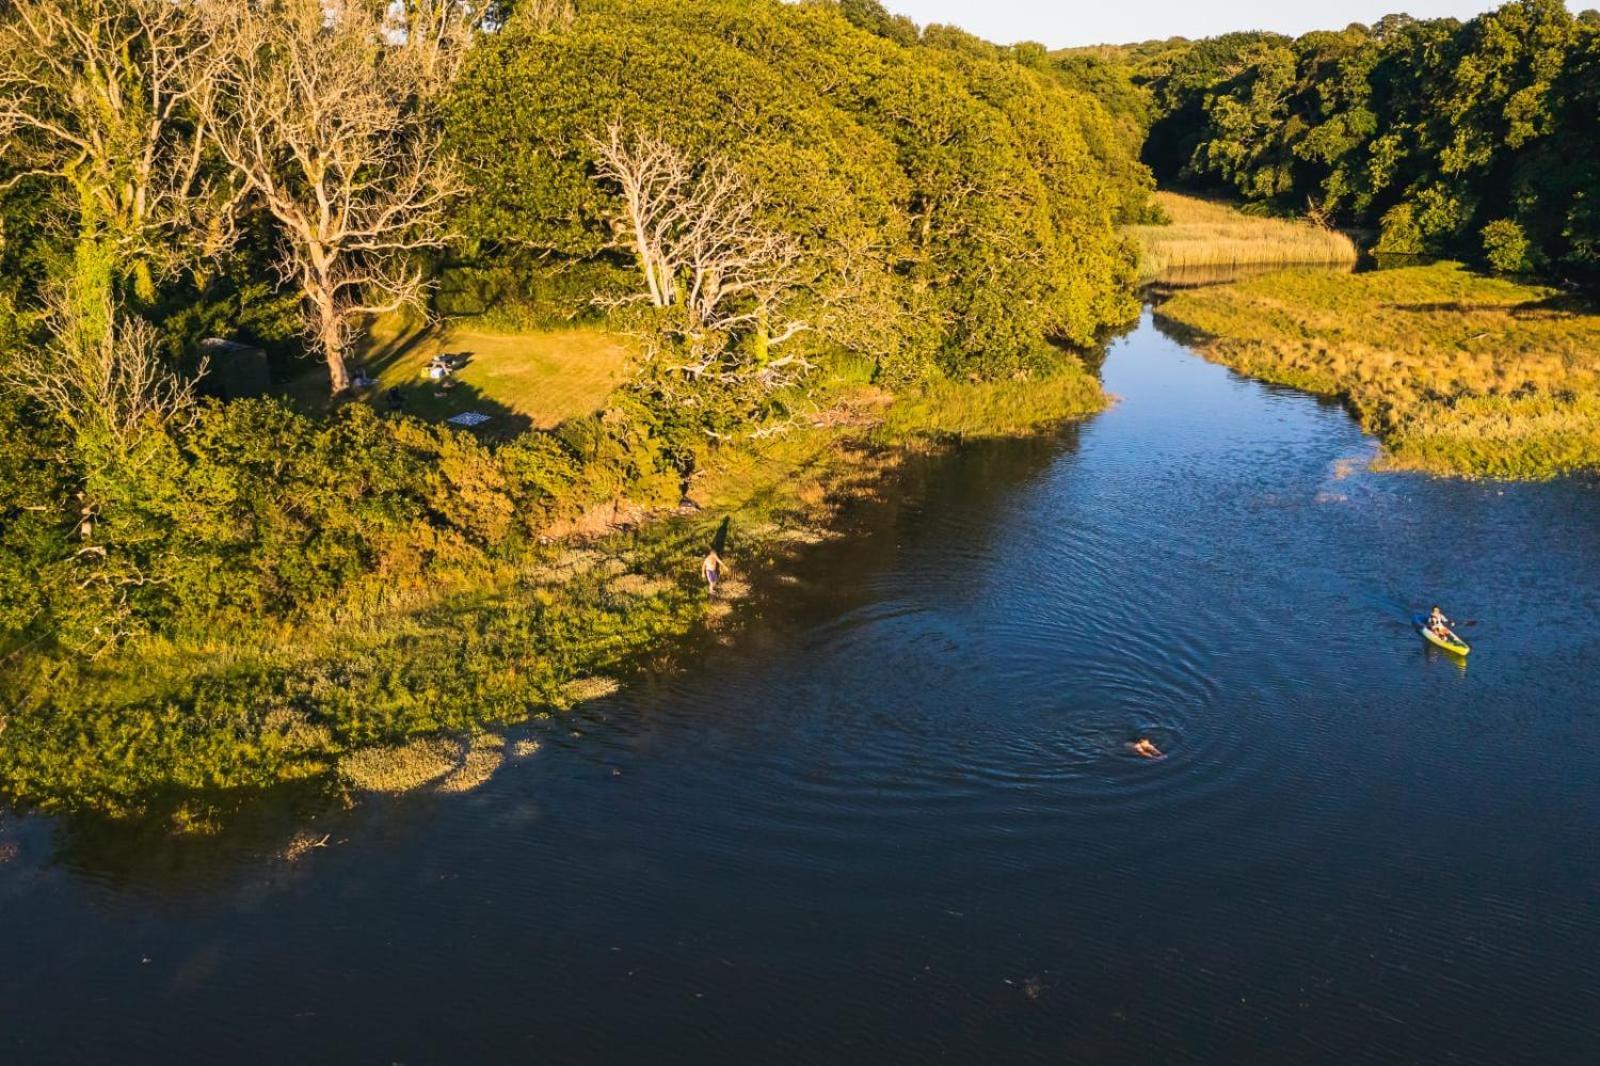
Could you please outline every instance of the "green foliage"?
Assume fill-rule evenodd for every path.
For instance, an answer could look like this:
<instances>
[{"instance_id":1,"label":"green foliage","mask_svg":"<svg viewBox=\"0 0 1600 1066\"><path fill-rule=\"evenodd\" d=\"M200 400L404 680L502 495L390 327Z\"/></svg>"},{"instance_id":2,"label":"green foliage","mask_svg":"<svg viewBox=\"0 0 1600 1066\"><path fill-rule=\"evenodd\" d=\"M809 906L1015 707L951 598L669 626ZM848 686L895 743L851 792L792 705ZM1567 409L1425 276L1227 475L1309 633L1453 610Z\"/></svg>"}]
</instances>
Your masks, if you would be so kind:
<instances>
[{"instance_id":1,"label":"green foliage","mask_svg":"<svg viewBox=\"0 0 1600 1066\"><path fill-rule=\"evenodd\" d=\"M617 120L659 135L694 158L725 157L762 197L769 224L799 239L805 283L789 313L814 327L792 344L813 358L837 347L871 354L889 380L913 381L933 368L988 376L1052 362L1049 338L1085 343L1105 324L1127 318L1131 256L1112 228L1126 199L1111 171L1114 159L1128 183L1148 182L1099 104L1037 72L1010 52L947 30L919 38L874 5L594 0L569 24L553 30L517 19L475 53L449 110L452 143L485 193L465 199L459 225L480 248L515 257L525 248L566 270L573 261L631 264L617 252L610 195L592 180L591 139Z\"/></svg>"},{"instance_id":2,"label":"green foliage","mask_svg":"<svg viewBox=\"0 0 1600 1066\"><path fill-rule=\"evenodd\" d=\"M1502 219L1491 222L1483 228L1482 234L1485 260L1494 270L1504 273L1530 273L1535 267L1534 250L1526 234L1516 222L1508 219Z\"/></svg>"},{"instance_id":3,"label":"green foliage","mask_svg":"<svg viewBox=\"0 0 1600 1066\"><path fill-rule=\"evenodd\" d=\"M72 467L61 460L70 453L70 443L57 424L32 412L13 396L0 394L0 657L8 656L19 646L49 635L54 627L52 588L61 582L64 560L71 555L69 535L72 491Z\"/></svg>"},{"instance_id":4,"label":"green foliage","mask_svg":"<svg viewBox=\"0 0 1600 1066\"><path fill-rule=\"evenodd\" d=\"M1238 35L1137 54L1123 60L1151 94L1154 115L1145 154L1160 178L1220 188L1280 211L1311 208L1324 217L1378 233L1377 252L1485 257L1497 269L1551 268L1593 280L1600 276L1596 255L1600 170L1592 164L1600 147L1600 34L1591 20L1575 19L1559 0L1516 0L1465 23L1391 16L1371 27L1311 33L1294 40ZM1527 247L1519 250L1510 226L1516 226Z\"/></svg>"},{"instance_id":5,"label":"green foliage","mask_svg":"<svg viewBox=\"0 0 1600 1066\"><path fill-rule=\"evenodd\" d=\"M973 439L1031 433L1103 410L1107 400L1096 378L1074 359L1045 375L1024 375L1005 380L966 385L938 379L898 397L888 413L879 435L890 442L921 438Z\"/></svg>"}]
</instances>

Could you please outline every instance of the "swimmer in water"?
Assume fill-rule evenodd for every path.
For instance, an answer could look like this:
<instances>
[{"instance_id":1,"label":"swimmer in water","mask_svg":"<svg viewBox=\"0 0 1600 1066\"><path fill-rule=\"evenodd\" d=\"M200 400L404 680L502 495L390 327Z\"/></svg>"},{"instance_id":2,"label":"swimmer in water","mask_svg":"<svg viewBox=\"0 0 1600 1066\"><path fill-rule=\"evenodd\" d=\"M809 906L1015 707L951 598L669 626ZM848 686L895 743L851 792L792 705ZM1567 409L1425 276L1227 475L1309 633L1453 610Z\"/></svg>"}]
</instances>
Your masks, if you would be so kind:
<instances>
[{"instance_id":1,"label":"swimmer in water","mask_svg":"<svg viewBox=\"0 0 1600 1066\"><path fill-rule=\"evenodd\" d=\"M1148 738L1141 738L1130 746L1133 752L1143 758L1150 759L1156 759L1164 757L1164 753Z\"/></svg>"}]
</instances>

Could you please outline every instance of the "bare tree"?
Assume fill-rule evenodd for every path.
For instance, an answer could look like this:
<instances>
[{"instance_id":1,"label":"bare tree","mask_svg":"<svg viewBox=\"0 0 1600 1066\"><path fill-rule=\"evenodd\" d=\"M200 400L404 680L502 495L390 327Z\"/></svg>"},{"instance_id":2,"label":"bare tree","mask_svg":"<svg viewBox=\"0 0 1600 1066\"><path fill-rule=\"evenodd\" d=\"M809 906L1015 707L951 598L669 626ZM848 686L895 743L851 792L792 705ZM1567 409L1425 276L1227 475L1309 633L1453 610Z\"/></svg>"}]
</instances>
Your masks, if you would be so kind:
<instances>
[{"instance_id":1,"label":"bare tree","mask_svg":"<svg viewBox=\"0 0 1600 1066\"><path fill-rule=\"evenodd\" d=\"M575 0L516 0L516 13L522 25L535 27L542 32L548 32L566 27L576 18ZM503 23L509 4L502 3L485 4L485 16L497 23Z\"/></svg>"},{"instance_id":2,"label":"bare tree","mask_svg":"<svg viewBox=\"0 0 1600 1066\"><path fill-rule=\"evenodd\" d=\"M23 347L12 353L0 370L0 380L47 408L84 442L104 443L118 456L130 455L144 434L159 425L189 416L196 407L195 380L172 371L163 356L161 336L154 326L118 306L103 286L88 294L70 291L70 286L53 290L46 298L46 320L52 340L44 346Z\"/></svg>"},{"instance_id":3,"label":"bare tree","mask_svg":"<svg viewBox=\"0 0 1600 1066\"><path fill-rule=\"evenodd\" d=\"M603 137L592 138L597 180L613 185L620 195L620 211L613 224L621 243L632 248L644 279L645 297L657 308L678 307L685 313L691 343L710 335L748 335L754 338L757 364L765 364L767 352L809 328L805 322L784 316L786 304L802 285L801 249L797 238L762 223L762 200L732 165L717 157L697 162L660 136L631 131L613 124Z\"/></svg>"},{"instance_id":4,"label":"bare tree","mask_svg":"<svg viewBox=\"0 0 1600 1066\"><path fill-rule=\"evenodd\" d=\"M389 44L397 46L396 61L411 66L410 79L419 97L430 100L440 97L453 82L486 14L464 0L391 0L386 9L384 33Z\"/></svg>"},{"instance_id":5,"label":"bare tree","mask_svg":"<svg viewBox=\"0 0 1600 1066\"><path fill-rule=\"evenodd\" d=\"M206 113L219 151L281 230L279 273L302 294L308 339L327 362L333 394L348 389L347 358L355 332L365 317L408 307L425 312L430 280L418 253L445 243L446 206L459 187L430 102L469 37L450 29L450 20L467 18L463 6L443 0L411 5L408 10L428 9L433 23L412 23L398 40L389 14L349 0L198 0L212 39L226 57L205 100Z\"/></svg>"},{"instance_id":6,"label":"bare tree","mask_svg":"<svg viewBox=\"0 0 1600 1066\"><path fill-rule=\"evenodd\" d=\"M9 0L0 16L0 138L13 168L10 184L31 176L47 177L69 192L81 236L109 241L121 274L132 277L136 293L144 300L154 296L154 277L218 249L228 238L225 221L230 217L227 191L207 188L202 164L205 135L196 98L209 92L216 54L199 32L188 4L177 0Z\"/></svg>"}]
</instances>

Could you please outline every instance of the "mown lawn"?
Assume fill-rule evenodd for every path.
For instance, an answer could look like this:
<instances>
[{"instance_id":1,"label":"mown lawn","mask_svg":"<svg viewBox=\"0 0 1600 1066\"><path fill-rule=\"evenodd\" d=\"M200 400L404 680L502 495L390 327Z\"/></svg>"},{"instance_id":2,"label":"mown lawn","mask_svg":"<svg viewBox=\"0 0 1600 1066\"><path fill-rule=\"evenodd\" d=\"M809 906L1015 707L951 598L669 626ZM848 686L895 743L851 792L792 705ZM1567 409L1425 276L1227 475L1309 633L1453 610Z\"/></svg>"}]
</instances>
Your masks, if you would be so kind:
<instances>
[{"instance_id":1,"label":"mown lawn","mask_svg":"<svg viewBox=\"0 0 1600 1066\"><path fill-rule=\"evenodd\" d=\"M1219 286L1181 291L1159 306L1160 316L1194 333L1206 355L1251 376L1345 399L1367 429L1385 441L1387 465L1439 472L1515 478L1543 478L1581 470L1600 470L1600 315L1594 307L1558 290L1474 273L1457 264L1446 264L1355 274L1289 270Z\"/></svg>"},{"instance_id":2,"label":"mown lawn","mask_svg":"<svg viewBox=\"0 0 1600 1066\"><path fill-rule=\"evenodd\" d=\"M594 413L625 377L631 352L626 342L616 334L597 329L576 328L519 333L496 333L446 325L417 330L380 323L374 330L364 355L365 366L379 381L373 401L384 404L389 389L400 389L408 412L430 419L442 419L471 410L492 416L485 430L512 431L533 427L550 428L570 418ZM429 380L425 373L430 361L441 355L455 356L466 363L446 384Z\"/></svg>"}]
</instances>

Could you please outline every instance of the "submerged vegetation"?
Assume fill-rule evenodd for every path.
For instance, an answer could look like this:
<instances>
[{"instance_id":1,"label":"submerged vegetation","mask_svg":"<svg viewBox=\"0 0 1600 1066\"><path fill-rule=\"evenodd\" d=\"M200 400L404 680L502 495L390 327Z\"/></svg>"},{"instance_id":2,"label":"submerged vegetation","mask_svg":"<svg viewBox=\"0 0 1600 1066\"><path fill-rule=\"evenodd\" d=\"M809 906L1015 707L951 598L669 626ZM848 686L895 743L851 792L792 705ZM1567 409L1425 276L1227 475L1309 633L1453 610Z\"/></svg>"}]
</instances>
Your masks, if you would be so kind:
<instances>
[{"instance_id":1,"label":"submerged vegetation","mask_svg":"<svg viewBox=\"0 0 1600 1066\"><path fill-rule=\"evenodd\" d=\"M1354 241L1342 233L1304 221L1245 214L1227 203L1164 190L1154 195L1154 203L1166 219L1166 223L1129 226L1126 231L1139 242L1141 253L1141 276L1147 280L1180 271L1257 267L1274 267L1320 265L1353 265L1359 257Z\"/></svg>"},{"instance_id":2,"label":"submerged vegetation","mask_svg":"<svg viewBox=\"0 0 1600 1066\"><path fill-rule=\"evenodd\" d=\"M1544 478L1600 466L1600 314L1580 300L1554 289L1473 274L1457 264L1441 264L1349 275L1310 271L1283 272L1226 285L1178 292L1160 306L1159 314L1191 333L1210 357L1253 377L1345 399L1365 429L1383 439L1386 465L1434 472L1516 478Z\"/></svg>"}]
</instances>

